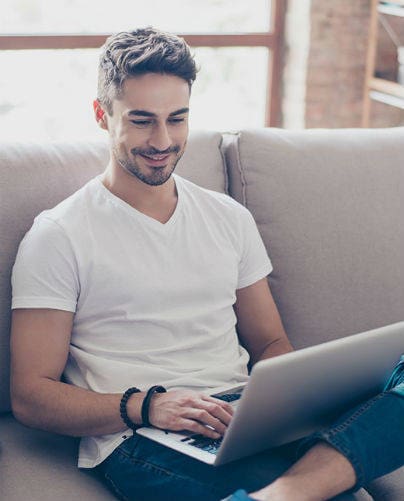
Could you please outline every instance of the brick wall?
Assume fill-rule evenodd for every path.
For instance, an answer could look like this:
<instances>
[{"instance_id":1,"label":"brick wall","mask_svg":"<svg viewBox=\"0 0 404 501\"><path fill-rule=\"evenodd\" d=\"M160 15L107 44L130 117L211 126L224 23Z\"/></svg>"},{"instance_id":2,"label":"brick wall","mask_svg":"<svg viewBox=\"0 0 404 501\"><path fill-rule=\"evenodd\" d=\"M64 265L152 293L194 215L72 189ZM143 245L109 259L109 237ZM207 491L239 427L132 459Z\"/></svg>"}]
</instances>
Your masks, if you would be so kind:
<instances>
[{"instance_id":1,"label":"brick wall","mask_svg":"<svg viewBox=\"0 0 404 501\"><path fill-rule=\"evenodd\" d=\"M334 128L339 127L357 127L361 125L371 5L371 0L340 0L333 2L322 0L288 0L286 24L286 43L282 109L283 115L283 126L287 128L322 127ZM376 76L396 81L397 77L397 53L396 46L386 32L385 28L379 23L376 65ZM373 101L371 101L370 127L382 127L404 125L404 110ZM404 18L386 17L400 44L404 46Z\"/></svg>"},{"instance_id":2,"label":"brick wall","mask_svg":"<svg viewBox=\"0 0 404 501\"><path fill-rule=\"evenodd\" d=\"M371 0L339 0L335 3L322 0L311 0L311 13L310 47L307 65L306 100L305 127L353 127L360 126L362 113L365 71Z\"/></svg>"}]
</instances>

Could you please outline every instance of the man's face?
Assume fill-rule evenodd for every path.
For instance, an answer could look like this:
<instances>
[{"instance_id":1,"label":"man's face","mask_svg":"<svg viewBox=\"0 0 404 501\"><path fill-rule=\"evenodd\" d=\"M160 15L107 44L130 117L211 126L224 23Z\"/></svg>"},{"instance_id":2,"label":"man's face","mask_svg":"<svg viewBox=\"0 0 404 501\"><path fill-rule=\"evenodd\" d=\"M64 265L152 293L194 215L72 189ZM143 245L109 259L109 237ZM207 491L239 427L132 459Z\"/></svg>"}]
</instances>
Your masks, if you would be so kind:
<instances>
[{"instance_id":1,"label":"man's face","mask_svg":"<svg viewBox=\"0 0 404 501\"><path fill-rule=\"evenodd\" d=\"M162 185L169 179L184 151L188 134L188 117L190 92L188 84L185 80L172 75L149 73L144 75L128 79L124 82L121 97L113 100L113 115L107 117L107 127L109 132L114 160L127 172L142 182L152 186Z\"/></svg>"}]
</instances>

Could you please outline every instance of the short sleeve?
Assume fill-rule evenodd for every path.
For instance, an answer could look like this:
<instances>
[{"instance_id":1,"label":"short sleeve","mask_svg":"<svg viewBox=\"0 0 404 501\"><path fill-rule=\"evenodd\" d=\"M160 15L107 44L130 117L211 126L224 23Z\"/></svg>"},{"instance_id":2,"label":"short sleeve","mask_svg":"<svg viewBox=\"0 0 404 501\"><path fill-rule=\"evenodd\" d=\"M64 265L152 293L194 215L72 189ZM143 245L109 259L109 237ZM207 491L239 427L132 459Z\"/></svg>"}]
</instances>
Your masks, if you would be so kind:
<instances>
[{"instance_id":1,"label":"short sleeve","mask_svg":"<svg viewBox=\"0 0 404 501\"><path fill-rule=\"evenodd\" d=\"M241 238L242 242L241 257L239 265L239 275L237 289L243 288L253 284L259 280L267 276L273 269L272 265L254 219L250 212L244 208L241 214L242 234Z\"/></svg>"},{"instance_id":2,"label":"short sleeve","mask_svg":"<svg viewBox=\"0 0 404 501\"><path fill-rule=\"evenodd\" d=\"M12 274L12 309L23 308L49 308L75 312L79 293L79 282L76 262L70 242L63 229L53 220L44 217L36 219L33 225L20 244Z\"/></svg>"}]
</instances>

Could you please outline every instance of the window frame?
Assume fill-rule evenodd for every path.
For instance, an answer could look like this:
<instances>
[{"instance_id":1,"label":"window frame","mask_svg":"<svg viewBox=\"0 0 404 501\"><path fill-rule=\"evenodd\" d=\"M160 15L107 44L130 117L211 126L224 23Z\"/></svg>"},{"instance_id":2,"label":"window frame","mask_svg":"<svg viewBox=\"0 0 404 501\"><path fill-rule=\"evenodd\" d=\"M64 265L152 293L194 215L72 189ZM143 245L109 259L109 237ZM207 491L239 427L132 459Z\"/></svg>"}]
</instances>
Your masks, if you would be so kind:
<instances>
[{"instance_id":1,"label":"window frame","mask_svg":"<svg viewBox=\"0 0 404 501\"><path fill-rule=\"evenodd\" d=\"M216 33L202 34L179 33L191 47L266 47L269 52L267 74L267 85L265 111L265 127L281 127L281 88L284 31L286 10L286 0L266 0L271 3L270 15L271 23L268 32L223 34ZM98 33L96 34L28 34L0 35L0 50L24 50L47 49L74 49L99 48L112 33Z\"/></svg>"}]
</instances>

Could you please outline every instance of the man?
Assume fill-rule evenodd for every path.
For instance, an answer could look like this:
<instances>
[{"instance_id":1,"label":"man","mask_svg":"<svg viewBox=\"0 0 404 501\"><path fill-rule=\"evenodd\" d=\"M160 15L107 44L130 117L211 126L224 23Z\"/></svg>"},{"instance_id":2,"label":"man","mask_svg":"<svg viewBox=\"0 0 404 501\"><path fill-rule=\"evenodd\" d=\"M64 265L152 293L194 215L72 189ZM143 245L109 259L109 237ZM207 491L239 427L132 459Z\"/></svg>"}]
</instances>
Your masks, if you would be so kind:
<instances>
[{"instance_id":1,"label":"man","mask_svg":"<svg viewBox=\"0 0 404 501\"><path fill-rule=\"evenodd\" d=\"M187 142L190 88L196 76L195 63L183 39L149 28L115 35L106 42L100 60L98 98L93 104L98 125L110 134L110 160L105 172L53 209L39 215L20 246L13 273L12 372L12 403L15 416L27 425L82 438L78 466L86 468L97 467L121 499L220 499L242 486L259 499L266 499L268 488L289 500L295 491L280 481L257 491L284 472L291 462L283 453L269 452L214 469L134 434L130 430L143 423L171 430L189 430L215 439L224 434L233 414L230 405L208 396L203 390L247 381L247 364L292 351L266 280L272 268L250 212L225 195L204 190L173 174ZM323 437L296 466L300 481L313 473L323 480L315 495L334 495L355 485L358 472L334 444L327 445Z\"/></svg>"}]
</instances>

